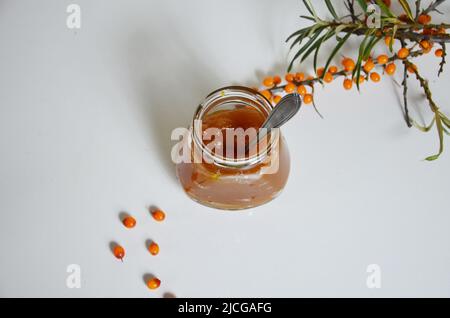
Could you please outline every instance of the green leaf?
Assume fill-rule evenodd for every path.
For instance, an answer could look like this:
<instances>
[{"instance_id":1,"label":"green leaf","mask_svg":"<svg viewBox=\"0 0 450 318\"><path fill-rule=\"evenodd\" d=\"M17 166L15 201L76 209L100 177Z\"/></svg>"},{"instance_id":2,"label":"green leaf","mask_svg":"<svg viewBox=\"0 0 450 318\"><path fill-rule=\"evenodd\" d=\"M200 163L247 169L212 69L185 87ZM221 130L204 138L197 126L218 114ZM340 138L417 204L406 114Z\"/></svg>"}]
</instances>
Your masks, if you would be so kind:
<instances>
[{"instance_id":1,"label":"green leaf","mask_svg":"<svg viewBox=\"0 0 450 318\"><path fill-rule=\"evenodd\" d=\"M320 20L317 15L312 4L311 4L310 0L303 0L303 2L305 6L312 16L314 17L315 21L319 21Z\"/></svg>"},{"instance_id":2,"label":"green leaf","mask_svg":"<svg viewBox=\"0 0 450 318\"><path fill-rule=\"evenodd\" d=\"M335 30L331 28L328 31L319 41L320 41L316 48L314 56L314 60L313 64L314 68L314 73L316 73L317 69L317 61L318 55L320 48L320 46L335 34Z\"/></svg>"},{"instance_id":3,"label":"green leaf","mask_svg":"<svg viewBox=\"0 0 450 318\"><path fill-rule=\"evenodd\" d=\"M324 75L328 68L328 67L330 64L335 55L337 54L344 44L352 34L351 32L348 32L338 43L336 47L334 48L325 65L324 70Z\"/></svg>"},{"instance_id":4,"label":"green leaf","mask_svg":"<svg viewBox=\"0 0 450 318\"><path fill-rule=\"evenodd\" d=\"M436 126L438 131L439 139L439 149L438 153L432 156L425 158L425 160L429 161L433 161L439 158L439 157L442 153L444 149L443 140L444 136L443 135L443 130L441 118L438 113L435 116Z\"/></svg>"},{"instance_id":5,"label":"green leaf","mask_svg":"<svg viewBox=\"0 0 450 318\"><path fill-rule=\"evenodd\" d=\"M304 33L306 33L313 27L309 26L311 27L306 27L299 30L293 33L287 38L285 42L287 43L288 42L293 38L300 35Z\"/></svg>"},{"instance_id":6,"label":"green leaf","mask_svg":"<svg viewBox=\"0 0 450 318\"><path fill-rule=\"evenodd\" d=\"M292 69L293 65L293 64L301 55L304 52L311 46L320 35L322 32L324 28L322 27L317 30L317 31L304 46L300 48L298 52L296 53L294 57L290 63L288 68L288 72Z\"/></svg>"},{"instance_id":7,"label":"green leaf","mask_svg":"<svg viewBox=\"0 0 450 318\"><path fill-rule=\"evenodd\" d=\"M392 18L396 17L386 5L382 0L376 0L377 5L381 8L382 12L388 17Z\"/></svg>"},{"instance_id":8,"label":"green leaf","mask_svg":"<svg viewBox=\"0 0 450 318\"><path fill-rule=\"evenodd\" d=\"M433 118L433 119L429 125L427 126L422 126L415 121L413 120L411 120L413 125L414 126L418 129L422 131L423 132L428 132L433 126L435 122L435 118Z\"/></svg>"},{"instance_id":9,"label":"green leaf","mask_svg":"<svg viewBox=\"0 0 450 318\"><path fill-rule=\"evenodd\" d=\"M357 0L357 1L362 9L363 9L364 13L368 12L367 11L367 4L365 0Z\"/></svg>"},{"instance_id":10,"label":"green leaf","mask_svg":"<svg viewBox=\"0 0 450 318\"><path fill-rule=\"evenodd\" d=\"M374 31L375 30L371 29L367 31L365 36L363 40L360 45L359 50L358 59L354 70L352 76L354 79L356 74L356 84L359 91L360 81L361 67L364 53L366 48L366 44L368 40Z\"/></svg>"},{"instance_id":11,"label":"green leaf","mask_svg":"<svg viewBox=\"0 0 450 318\"><path fill-rule=\"evenodd\" d=\"M405 0L399 0L400 3L409 19L412 21L414 21L414 18L410 7L407 1Z\"/></svg>"},{"instance_id":12,"label":"green leaf","mask_svg":"<svg viewBox=\"0 0 450 318\"><path fill-rule=\"evenodd\" d=\"M396 34L398 29L398 25L396 24L393 29L393 31L389 44L389 48L390 52L393 52L393 45Z\"/></svg>"},{"instance_id":13,"label":"green leaf","mask_svg":"<svg viewBox=\"0 0 450 318\"><path fill-rule=\"evenodd\" d=\"M363 60L364 60L368 59L373 48L378 42L381 38L377 37L378 36L373 35L370 39L365 48L363 54Z\"/></svg>"},{"instance_id":14,"label":"green leaf","mask_svg":"<svg viewBox=\"0 0 450 318\"><path fill-rule=\"evenodd\" d=\"M330 0L325 0L325 2L327 6L328 9L332 15L334 19L338 20L338 17L334 8Z\"/></svg>"}]
</instances>

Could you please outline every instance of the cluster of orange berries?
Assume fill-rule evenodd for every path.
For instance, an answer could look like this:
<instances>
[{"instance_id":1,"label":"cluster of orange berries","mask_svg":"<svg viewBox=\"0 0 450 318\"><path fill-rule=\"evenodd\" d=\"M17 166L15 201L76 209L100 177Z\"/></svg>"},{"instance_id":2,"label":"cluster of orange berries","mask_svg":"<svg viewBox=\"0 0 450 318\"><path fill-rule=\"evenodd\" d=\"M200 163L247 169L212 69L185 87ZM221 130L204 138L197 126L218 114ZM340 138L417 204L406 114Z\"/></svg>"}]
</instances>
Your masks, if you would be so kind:
<instances>
[{"instance_id":1,"label":"cluster of orange berries","mask_svg":"<svg viewBox=\"0 0 450 318\"><path fill-rule=\"evenodd\" d=\"M125 249L120 245L114 243L113 254L115 257L123 262L125 255ZM130 215L126 215L122 220L123 225L130 230L136 226L136 219ZM156 277L151 276L146 282L148 288L153 290L159 288L161 281ZM165 219L165 214L162 210L158 209L154 209L151 213L152 216L156 221L161 222ZM151 255L155 256L159 254L159 246L156 242L152 241L148 246L148 250Z\"/></svg>"},{"instance_id":2,"label":"cluster of orange berries","mask_svg":"<svg viewBox=\"0 0 450 318\"><path fill-rule=\"evenodd\" d=\"M354 83L356 83L356 78L352 79L346 77L351 74L356 66L355 61L348 57L346 57L341 61L342 67L340 71L337 66L331 66L325 71L323 67L317 69L317 77L307 76L303 73L299 72L294 74L290 73L285 75L285 86L282 85L282 80L280 76L271 76L264 78L263 83L264 89L259 92L275 105L281 100L282 96L278 94L273 94L274 91L282 89L288 94L296 92L301 95L305 104L309 104L313 102L313 96L312 92L308 93L307 86L312 88L315 82L320 80L326 83L330 83L338 76L346 76L343 82L344 89L348 90L352 89ZM385 54L381 54L375 60L371 57L364 61L362 68L366 76L360 74L359 79L360 84L366 80L370 80L375 83L381 81L381 75L373 69L378 65L384 68L384 73L391 76L395 74L397 68L394 60L398 59L405 60L412 54L408 48L402 46L392 58ZM433 43L428 40L422 40L419 44L423 53L429 53L433 47ZM417 69L414 64L409 64L408 71L413 74ZM434 54L438 57L442 57L445 52L441 49L437 49ZM390 36L385 36L385 45L390 46L392 39Z\"/></svg>"}]
</instances>

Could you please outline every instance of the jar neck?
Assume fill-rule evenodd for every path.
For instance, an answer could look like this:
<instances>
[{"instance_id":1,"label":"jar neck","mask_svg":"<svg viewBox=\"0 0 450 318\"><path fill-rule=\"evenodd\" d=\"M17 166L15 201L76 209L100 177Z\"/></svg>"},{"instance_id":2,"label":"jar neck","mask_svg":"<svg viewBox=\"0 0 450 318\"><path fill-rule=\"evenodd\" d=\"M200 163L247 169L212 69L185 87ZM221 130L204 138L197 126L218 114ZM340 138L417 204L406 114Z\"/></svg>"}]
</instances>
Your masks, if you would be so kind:
<instances>
[{"instance_id":1,"label":"jar neck","mask_svg":"<svg viewBox=\"0 0 450 318\"><path fill-rule=\"evenodd\" d=\"M254 150L247 153L242 157L232 157L221 154L211 150L203 139L203 120L209 115L228 105L238 105L252 108L257 111L266 119L269 115L272 109L271 103L261 94L249 88L238 86L229 86L217 90L208 95L204 101L199 106L194 116L191 129L194 148L197 156L201 155L202 161L213 164L225 168L230 168L243 169L250 168L263 163L271 153L278 146L280 135L279 129L274 129L256 145ZM216 127L216 129L221 129L225 127ZM231 127L237 129L242 127Z\"/></svg>"}]
</instances>

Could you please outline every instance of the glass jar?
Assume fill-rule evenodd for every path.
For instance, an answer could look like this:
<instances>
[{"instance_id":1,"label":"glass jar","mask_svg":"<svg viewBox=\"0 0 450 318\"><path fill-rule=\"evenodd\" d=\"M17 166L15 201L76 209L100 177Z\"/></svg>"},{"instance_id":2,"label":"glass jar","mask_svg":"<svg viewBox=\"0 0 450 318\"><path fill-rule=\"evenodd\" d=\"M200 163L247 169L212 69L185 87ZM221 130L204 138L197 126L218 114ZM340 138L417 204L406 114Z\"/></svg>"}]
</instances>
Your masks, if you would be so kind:
<instances>
[{"instance_id":1,"label":"glass jar","mask_svg":"<svg viewBox=\"0 0 450 318\"><path fill-rule=\"evenodd\" d=\"M252 129L256 131L261 127L272 109L271 103L259 93L246 87L233 86L220 89L210 94L198 107L183 146L187 160L177 163L176 168L178 178L184 190L193 200L210 207L227 210L236 210L256 207L272 200L281 192L287 181L290 168L290 160L287 146L279 130L271 130L267 137L255 143L255 147L248 149L252 139L257 140L255 135L242 133ZM245 151L239 150L231 141L245 140ZM215 133L212 139L209 131L215 127ZM222 139L218 138L217 132L222 132ZM207 143L205 139L214 140ZM230 135L231 130L235 135Z\"/></svg>"}]
</instances>

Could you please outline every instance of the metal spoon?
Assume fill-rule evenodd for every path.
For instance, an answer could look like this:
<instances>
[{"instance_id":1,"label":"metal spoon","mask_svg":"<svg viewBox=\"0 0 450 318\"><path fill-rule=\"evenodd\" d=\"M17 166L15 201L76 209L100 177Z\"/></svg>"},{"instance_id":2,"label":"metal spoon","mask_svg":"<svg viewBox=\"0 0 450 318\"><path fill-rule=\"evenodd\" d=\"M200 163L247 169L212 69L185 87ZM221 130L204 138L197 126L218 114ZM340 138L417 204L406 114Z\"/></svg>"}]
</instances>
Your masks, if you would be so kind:
<instances>
[{"instance_id":1,"label":"metal spoon","mask_svg":"<svg viewBox=\"0 0 450 318\"><path fill-rule=\"evenodd\" d=\"M261 139L269 133L271 129L280 127L290 120L299 110L302 102L299 94L295 93L284 96L280 101L272 110L268 117L259 130L257 136L254 140L249 142L246 147L246 152L252 147L256 145Z\"/></svg>"}]
</instances>

